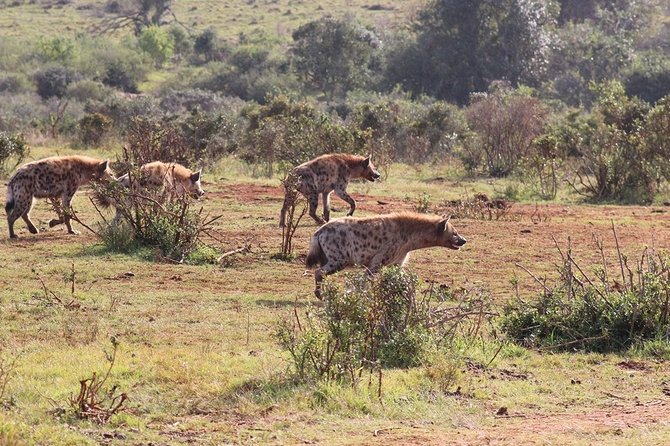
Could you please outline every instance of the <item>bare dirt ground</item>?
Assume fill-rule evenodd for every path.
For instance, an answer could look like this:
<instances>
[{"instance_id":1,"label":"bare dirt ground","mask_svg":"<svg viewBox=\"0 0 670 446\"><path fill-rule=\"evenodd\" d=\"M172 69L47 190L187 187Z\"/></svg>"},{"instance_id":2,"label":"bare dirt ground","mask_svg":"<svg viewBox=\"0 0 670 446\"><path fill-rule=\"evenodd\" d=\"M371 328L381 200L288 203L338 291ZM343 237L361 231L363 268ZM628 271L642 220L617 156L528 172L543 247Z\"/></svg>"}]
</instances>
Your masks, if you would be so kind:
<instances>
[{"instance_id":1,"label":"bare dirt ground","mask_svg":"<svg viewBox=\"0 0 670 446\"><path fill-rule=\"evenodd\" d=\"M509 296L512 289L509 281L515 276L520 279L520 291L536 290L538 285L517 263L530 270L539 278L556 276L556 265L562 262L558 247L565 253L569 242L575 259L587 273L604 262L595 241L602 240L607 268L611 270L611 285L621 281L617 243L622 254L627 255L629 266L633 271L645 248L670 249L670 207L543 204L515 204L498 220L461 219L455 218L452 222L461 235L469 240L460 252L455 253L437 249L420 251L412 255L411 265L423 278L457 284L466 279L470 282L485 284L494 297ZM210 198L214 200L232 200L259 205L261 209L274 209L278 215L248 216L263 221L254 230L257 240L273 240L279 235L276 224L283 197L283 190L279 187L237 184L226 186L225 191L212 191ZM356 216L413 210L413 203L396 198L379 195L372 196L352 193L357 202ZM296 235L297 252L306 251L309 237L317 226L306 215ZM343 216L347 205L334 196L332 205L336 211L333 217ZM449 208L437 203L431 207L430 213L449 214ZM616 241L612 229L613 222L616 232ZM243 233L238 235L240 242L244 237Z\"/></svg>"}]
</instances>

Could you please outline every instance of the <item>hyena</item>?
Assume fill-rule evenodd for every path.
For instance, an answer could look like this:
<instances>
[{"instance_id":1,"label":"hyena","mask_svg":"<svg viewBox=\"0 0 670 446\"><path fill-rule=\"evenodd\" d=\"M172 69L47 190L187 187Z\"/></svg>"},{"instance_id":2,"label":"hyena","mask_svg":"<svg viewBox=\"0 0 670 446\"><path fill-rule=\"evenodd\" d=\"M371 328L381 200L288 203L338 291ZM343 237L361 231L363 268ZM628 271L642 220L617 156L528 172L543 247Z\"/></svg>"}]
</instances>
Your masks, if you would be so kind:
<instances>
[{"instance_id":1,"label":"hyena","mask_svg":"<svg viewBox=\"0 0 670 446\"><path fill-rule=\"evenodd\" d=\"M381 175L370 161L370 156L366 157L348 154L326 154L293 168L291 175L295 180L295 188L307 198L309 203L309 214L319 225L329 220L330 212L330 207L329 203L330 193L334 191L338 196L350 205L350 210L347 215L351 216L354 212L356 207L356 201L345 191L350 180L360 178L373 182L379 179ZM280 227L284 227L286 213L289 206L289 192L287 192L280 216ZM319 194L321 194L323 202L323 218L317 216L316 212L318 204Z\"/></svg>"},{"instance_id":2,"label":"hyena","mask_svg":"<svg viewBox=\"0 0 670 446\"><path fill-rule=\"evenodd\" d=\"M156 161L141 166L139 170L139 178L131 178L129 173L120 176L117 180L120 185L125 188L130 188L132 182L132 186L150 190L161 190L169 196L188 194L198 198L205 194L201 184L201 170L194 172L187 168L177 163L167 163ZM101 194L96 194L96 200L102 207L107 207L113 204L111 200ZM115 220L117 223L121 217L121 211L117 205Z\"/></svg>"},{"instance_id":3,"label":"hyena","mask_svg":"<svg viewBox=\"0 0 670 446\"><path fill-rule=\"evenodd\" d=\"M56 219L50 221L49 226L52 227L58 224L65 223L69 234L74 234L78 233L71 228L71 217L69 213L72 198L80 186L99 180L114 180L114 175L109 166L109 161L83 156L55 156L28 163L20 167L9 181L5 209L7 213L7 218L10 238L16 238L14 231L14 223L21 216L27 225L29 232L35 234L38 230L30 219L29 215L35 198L49 198L60 204L57 206L64 212Z\"/></svg>"},{"instance_id":4,"label":"hyena","mask_svg":"<svg viewBox=\"0 0 670 446\"><path fill-rule=\"evenodd\" d=\"M387 265L404 265L408 260L409 252L419 249L440 246L457 250L466 243L466 239L459 235L447 218L415 213L397 213L363 218L345 217L335 219L321 227L312 236L306 261L307 267L321 266L315 273L316 296L321 299L321 282L324 276L338 271L348 266L359 265L366 267L370 274L377 272L380 267Z\"/></svg>"}]
</instances>

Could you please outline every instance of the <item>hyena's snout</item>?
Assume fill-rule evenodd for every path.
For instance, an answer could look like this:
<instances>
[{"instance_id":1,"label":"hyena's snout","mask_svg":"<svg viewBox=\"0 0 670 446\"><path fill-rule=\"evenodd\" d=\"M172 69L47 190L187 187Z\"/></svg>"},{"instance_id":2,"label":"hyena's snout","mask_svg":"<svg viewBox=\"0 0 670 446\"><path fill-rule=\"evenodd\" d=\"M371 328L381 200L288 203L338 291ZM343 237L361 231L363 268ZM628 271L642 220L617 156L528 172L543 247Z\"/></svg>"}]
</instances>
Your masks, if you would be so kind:
<instances>
[{"instance_id":1,"label":"hyena's snout","mask_svg":"<svg viewBox=\"0 0 670 446\"><path fill-rule=\"evenodd\" d=\"M460 247L464 245L467 241L465 238L459 235L457 235L455 241L456 246Z\"/></svg>"}]
</instances>

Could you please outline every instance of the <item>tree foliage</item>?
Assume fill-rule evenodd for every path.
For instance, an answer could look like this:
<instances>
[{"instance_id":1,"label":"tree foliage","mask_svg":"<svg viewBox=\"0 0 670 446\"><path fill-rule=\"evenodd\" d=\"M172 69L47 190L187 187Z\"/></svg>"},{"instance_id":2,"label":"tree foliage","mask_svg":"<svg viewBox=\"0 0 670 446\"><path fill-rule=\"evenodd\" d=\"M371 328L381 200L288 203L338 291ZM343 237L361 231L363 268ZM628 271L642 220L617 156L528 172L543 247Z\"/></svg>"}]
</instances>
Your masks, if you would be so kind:
<instances>
[{"instance_id":1,"label":"tree foliage","mask_svg":"<svg viewBox=\"0 0 670 446\"><path fill-rule=\"evenodd\" d=\"M546 2L531 0L473 0L465 4L458 0L432 0L420 14L416 25L417 39L413 51L419 52L415 58L421 62L409 68L414 71L408 73L406 86L414 89L415 93L426 92L438 98L443 98L463 104L467 102L470 93L485 91L491 81L505 79L515 86L521 83L538 84L544 73L551 41L551 26L556 12L548 8Z\"/></svg>"},{"instance_id":2,"label":"tree foliage","mask_svg":"<svg viewBox=\"0 0 670 446\"><path fill-rule=\"evenodd\" d=\"M293 34L294 45L292 51L294 58L295 69L301 79L309 86L325 93L331 98L338 92L343 95L347 90L365 85L372 70L372 66L381 43L377 36L372 31L351 20L326 17L319 20L313 21L299 27Z\"/></svg>"},{"instance_id":3,"label":"tree foliage","mask_svg":"<svg viewBox=\"0 0 670 446\"><path fill-rule=\"evenodd\" d=\"M152 25L143 29L138 38L139 45L142 50L149 54L157 67L161 67L172 55L174 50L174 42L171 35L164 29L156 25Z\"/></svg>"},{"instance_id":4,"label":"tree foliage","mask_svg":"<svg viewBox=\"0 0 670 446\"><path fill-rule=\"evenodd\" d=\"M139 36L145 28L152 26L160 26L172 21L176 21L176 17L172 9L175 0L108 0L104 10L111 15L100 23L94 30L103 33L116 30L128 26L132 27L136 36Z\"/></svg>"}]
</instances>

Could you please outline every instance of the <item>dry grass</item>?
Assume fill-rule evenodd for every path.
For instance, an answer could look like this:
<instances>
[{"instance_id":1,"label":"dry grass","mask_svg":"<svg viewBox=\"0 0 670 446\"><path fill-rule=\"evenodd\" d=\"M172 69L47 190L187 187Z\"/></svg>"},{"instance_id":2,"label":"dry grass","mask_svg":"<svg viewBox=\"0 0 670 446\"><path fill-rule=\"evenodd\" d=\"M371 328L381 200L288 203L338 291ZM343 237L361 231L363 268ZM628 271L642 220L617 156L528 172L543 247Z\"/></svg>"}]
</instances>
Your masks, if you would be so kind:
<instances>
[{"instance_id":1,"label":"dry grass","mask_svg":"<svg viewBox=\"0 0 670 446\"><path fill-rule=\"evenodd\" d=\"M292 31L304 23L327 14L335 16L352 15L367 23L383 29L393 26L402 26L414 14L422 2L418 0L399 2L388 0L369 1L363 0L322 0L315 2L290 0L212 1L182 0L175 2L174 11L180 22L195 34L212 26L222 38L234 40L242 33L248 34L260 30L282 41L290 40ZM2 35L25 38L29 36L53 36L72 35L91 28L99 21L98 11L104 8L106 0L74 0L63 4L54 1L36 2L25 2L17 6L6 6L15 2L0 2L0 28Z\"/></svg>"},{"instance_id":2,"label":"dry grass","mask_svg":"<svg viewBox=\"0 0 670 446\"><path fill-rule=\"evenodd\" d=\"M10 410L0 411L0 443L97 444L108 440L118 444L300 444L445 444L457 437L462 444L480 444L488 438L494 444L635 444L635 438L658 444L670 442L670 430L662 421L670 415L663 381L669 372L667 364L643 358L588 354L540 354L493 342L464 343L453 357L463 362L456 378L460 388L442 389L434 377L444 374L435 368L385 371L383 399L379 403L374 389L352 389L331 384L300 386L285 380L286 358L270 337L275 323L296 308L299 313L315 302L312 296L313 280L300 260L285 263L271 259L281 245L281 231L276 225L284 194L278 179L258 180L243 176L204 184L208 192L202 204L211 213L225 215L216 225L221 253L252 244L251 251L225 267L177 265L151 262L151 253L121 255L105 252L92 233L70 236L58 227L33 237L19 225L19 241L0 238L0 340L6 353L19 358L1 404ZM606 234L615 220L623 252L638 252L641 245L670 246L670 226L667 215L646 207L559 205L516 205L514 221L455 219L453 223L469 242L461 252L432 249L415 253L409 265L421 278L452 287L475 286L488 289L499 304L517 293L510 282L517 275L519 292L525 298L532 297L536 284L513 264L521 261L539 275L555 275L553 240L571 236L574 257L585 265L602 263L591 234ZM66 415L70 393L95 370L106 370L105 350L111 335L120 342L114 369L106 384L128 393L127 411L112 416L107 424L99 427ZM410 209L412 205L400 198L423 190L437 203L459 198L459 191L429 182L411 174L373 187L358 183L351 187L361 215ZM305 254L314 225L302 221L293 240L297 255ZM94 221L98 217L83 193L73 203L83 221ZM73 294L78 306L74 309L44 302L44 285L68 304ZM40 202L33 214L42 227L51 217L48 204ZM335 218L346 206L334 198ZM75 294L70 280L73 262L76 273ZM6 222L1 219L0 234L6 234ZM508 416L495 416L505 406Z\"/></svg>"}]
</instances>

